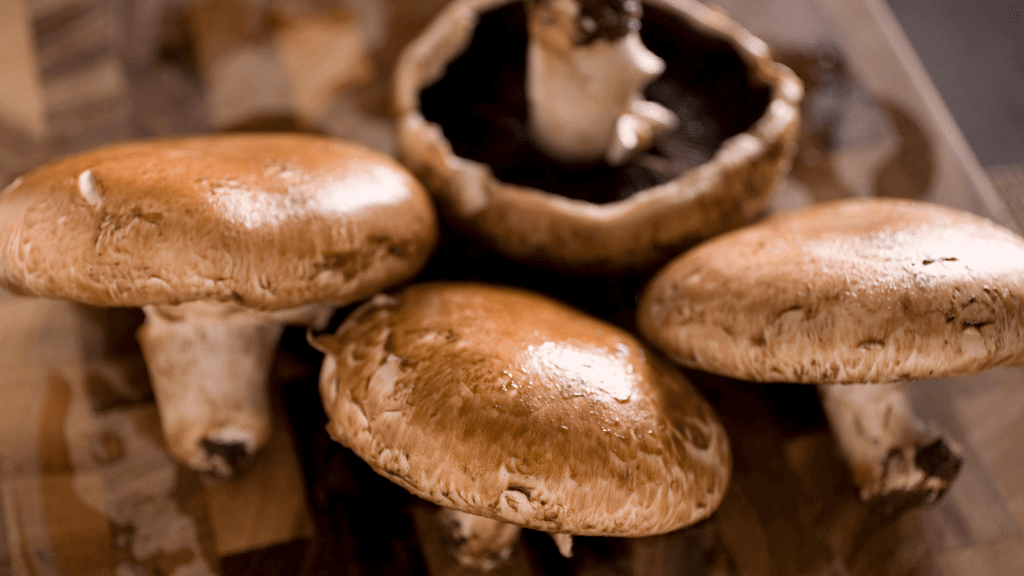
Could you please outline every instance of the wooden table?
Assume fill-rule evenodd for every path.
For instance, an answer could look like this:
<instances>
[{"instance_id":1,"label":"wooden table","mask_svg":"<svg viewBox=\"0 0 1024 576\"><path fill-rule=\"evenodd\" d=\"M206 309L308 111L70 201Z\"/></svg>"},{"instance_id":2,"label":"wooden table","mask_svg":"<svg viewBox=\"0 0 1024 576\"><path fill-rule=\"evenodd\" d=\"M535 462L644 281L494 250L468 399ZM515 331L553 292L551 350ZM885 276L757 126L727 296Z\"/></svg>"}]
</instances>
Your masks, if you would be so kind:
<instances>
[{"instance_id":1,"label":"wooden table","mask_svg":"<svg viewBox=\"0 0 1024 576\"><path fill-rule=\"evenodd\" d=\"M272 375L279 422L271 443L246 476L233 482L202 477L175 463L166 452L133 332L141 319L136 311L92 309L67 303L0 295L0 575L251 574L459 574L439 538L432 508L381 478L325 435L315 384L319 359L296 330L286 334ZM26 168L56 155L126 138L239 127L248 121L223 94L246 94L235 85L219 86L234 74L224 53L260 61L263 73L242 82L263 82L265 99L244 102L254 126L314 129L390 149L389 123L381 105L383 80L399 46L441 2L418 2L416 12L396 10L393 0L324 15L316 2L242 2L174 11L181 3L156 0L1 0L0 5L0 73L0 187ZM506 574L924 575L1024 574L1024 395L1020 368L994 370L972 378L923 382L912 387L916 407L965 446L966 466L940 503L895 519L879 517L858 502L829 436L812 388L788 385L756 386L693 373L731 431L736 457L734 481L720 510L708 522L665 536L634 540L577 538L575 558L563 560L543 534L525 533ZM804 136L793 173L773 202L776 211L843 195L901 195L933 200L980 213L1018 230L1024 218L991 188L883 0L723 0L719 5L769 43L776 57L796 69L808 83ZM341 42L361 61L331 68L311 66ZM225 6L249 10L241 21L208 13ZM268 22L251 17L269 4L276 11Z\"/></svg>"}]
</instances>

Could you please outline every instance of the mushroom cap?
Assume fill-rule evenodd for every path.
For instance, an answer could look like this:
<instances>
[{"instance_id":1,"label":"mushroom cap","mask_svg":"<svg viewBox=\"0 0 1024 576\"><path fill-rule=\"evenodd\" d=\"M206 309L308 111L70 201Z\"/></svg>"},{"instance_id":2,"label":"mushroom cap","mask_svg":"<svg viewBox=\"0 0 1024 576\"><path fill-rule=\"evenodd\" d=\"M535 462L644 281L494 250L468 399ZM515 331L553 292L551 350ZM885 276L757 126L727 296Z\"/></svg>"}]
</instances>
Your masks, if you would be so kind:
<instances>
[{"instance_id":1,"label":"mushroom cap","mask_svg":"<svg viewBox=\"0 0 1024 576\"><path fill-rule=\"evenodd\" d=\"M82 153L42 166L28 173L0 193L0 285L24 294L68 299L99 306L135 306L205 300L235 302L255 309L276 310L317 302L348 303L415 275L426 262L437 238L437 219L431 200L421 186L401 165L380 153L342 141L302 134L224 134L122 143Z\"/></svg>"},{"instance_id":2,"label":"mushroom cap","mask_svg":"<svg viewBox=\"0 0 1024 576\"><path fill-rule=\"evenodd\" d=\"M646 270L664 263L683 248L721 232L745 224L763 212L771 196L791 166L799 134L802 83L792 71L773 60L766 44L717 9L693 0L648 0L644 6L660 9L715 40L725 42L734 49L747 69L746 76L768 87L769 97L764 112L745 130L724 140L711 159L663 183L644 189L624 199L602 204L568 197L552 191L506 182L495 176L491 166L457 154L443 127L423 116L420 93L444 77L449 65L468 49L481 15L511 4L516 0L455 0L402 52L395 71L394 96L397 118L397 142L403 161L423 180L448 218L458 227L507 257L545 268L616 272ZM480 123L480 119L467 117L467 123Z\"/></svg>"},{"instance_id":3,"label":"mushroom cap","mask_svg":"<svg viewBox=\"0 0 1024 576\"><path fill-rule=\"evenodd\" d=\"M638 536L672 531L708 516L720 503L728 482L731 460L726 434L711 407L672 364L651 354L630 334L542 296L516 289L474 284L437 283L413 285L394 297L379 295L352 313L334 335L319 339L327 351L320 387L332 436L364 459L379 473L421 497L448 508L544 531L587 535Z\"/></svg>"},{"instance_id":4,"label":"mushroom cap","mask_svg":"<svg viewBox=\"0 0 1024 576\"><path fill-rule=\"evenodd\" d=\"M999 365L1024 363L1024 238L979 216L943 206L918 201L878 198L834 201L775 216L755 225L714 238L679 256L656 275L641 298L638 322L644 336L683 365L746 380L810 383L876 383L970 374Z\"/></svg>"}]
</instances>

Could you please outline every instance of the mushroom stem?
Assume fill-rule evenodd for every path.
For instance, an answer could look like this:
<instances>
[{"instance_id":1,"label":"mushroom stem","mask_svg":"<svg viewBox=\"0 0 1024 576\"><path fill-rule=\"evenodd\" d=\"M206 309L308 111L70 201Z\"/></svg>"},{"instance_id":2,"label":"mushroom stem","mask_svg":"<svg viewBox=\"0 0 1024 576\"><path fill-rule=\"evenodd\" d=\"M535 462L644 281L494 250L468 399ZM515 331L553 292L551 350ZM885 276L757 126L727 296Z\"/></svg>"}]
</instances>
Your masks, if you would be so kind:
<instances>
[{"instance_id":1,"label":"mushroom stem","mask_svg":"<svg viewBox=\"0 0 1024 576\"><path fill-rule=\"evenodd\" d=\"M563 533L549 533L556 545L559 552L563 557L570 558L573 554L572 552L573 538L571 534Z\"/></svg>"},{"instance_id":2,"label":"mushroom stem","mask_svg":"<svg viewBox=\"0 0 1024 576\"><path fill-rule=\"evenodd\" d=\"M878 384L818 385L818 389L824 410L840 450L850 469L862 501L892 514L936 501L952 482L962 463L962 451L956 443L945 437L931 425L921 421L911 407L905 383Z\"/></svg>"},{"instance_id":3,"label":"mushroom stem","mask_svg":"<svg viewBox=\"0 0 1024 576\"><path fill-rule=\"evenodd\" d=\"M450 528L450 534L454 542L454 555L461 565L483 571L488 571L501 565L510 558L514 545L521 531L519 526L484 517L450 509L442 508L440 512L442 522Z\"/></svg>"},{"instance_id":4,"label":"mushroom stem","mask_svg":"<svg viewBox=\"0 0 1024 576\"><path fill-rule=\"evenodd\" d=\"M268 384L269 373L278 342L286 323L314 323L325 320L330 308L325 306L312 306L276 312L260 312L232 304L209 302L190 302L177 305L155 305L143 307L146 318L137 335L147 367L166 442L171 453L190 468L224 477L234 476L266 442L272 429Z\"/></svg>"},{"instance_id":5,"label":"mushroom stem","mask_svg":"<svg viewBox=\"0 0 1024 576\"><path fill-rule=\"evenodd\" d=\"M678 126L678 119L674 113L658 103L644 100L642 90L665 70L665 62L644 45L639 34L639 2L620 2L626 8L615 8L610 1L600 14L618 14L611 22L600 22L585 12L582 0L533 0L527 2L529 38L527 52L526 90L531 132L536 143L551 156L565 162L586 163L603 159L613 165L621 164L650 147L655 135Z\"/></svg>"},{"instance_id":6,"label":"mushroom stem","mask_svg":"<svg viewBox=\"0 0 1024 576\"><path fill-rule=\"evenodd\" d=\"M442 522L450 528L450 535L455 544L453 552L460 565L484 571L489 571L506 562L510 557L515 543L521 532L521 527L497 520L450 509L442 508L439 513ZM565 558L572 557L572 535L564 533L549 533L559 552Z\"/></svg>"}]
</instances>

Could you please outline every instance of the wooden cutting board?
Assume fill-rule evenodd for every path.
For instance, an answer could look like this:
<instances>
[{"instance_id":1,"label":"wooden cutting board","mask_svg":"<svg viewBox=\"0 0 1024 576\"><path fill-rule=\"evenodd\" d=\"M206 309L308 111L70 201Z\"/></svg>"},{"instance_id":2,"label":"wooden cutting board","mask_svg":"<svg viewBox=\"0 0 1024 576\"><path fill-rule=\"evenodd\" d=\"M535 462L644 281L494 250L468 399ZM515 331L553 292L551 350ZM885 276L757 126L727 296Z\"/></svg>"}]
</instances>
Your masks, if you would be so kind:
<instances>
[{"instance_id":1,"label":"wooden cutting board","mask_svg":"<svg viewBox=\"0 0 1024 576\"><path fill-rule=\"evenodd\" d=\"M432 507L373 473L353 455L327 438L315 380L320 361L300 330L287 331L274 367L273 388L278 417L275 435L246 477L230 481L205 478L175 463L166 451L133 332L141 319L137 311L97 309L0 293L0 575L251 574L470 574L451 562ZM442 2L419 3L413 12L398 2L235 1L237 22L208 16L218 5L157 0L0 0L0 74L0 187L39 161L109 141L235 127L313 129L390 150L390 124L381 97L395 52ZM759 386L693 373L693 378L720 412L734 442L734 481L720 510L709 520L677 533L642 539L577 538L574 558L562 559L544 534L526 532L510 564L495 574L934 575L1024 574L1024 471L1019 448L1024 442L1024 390L1021 369L1001 369L968 378L922 382L912 388L916 407L964 446L967 465L939 504L895 519L881 517L860 505L825 427L813 388L789 385ZM773 202L776 211L839 196L901 195L933 200L977 212L1020 230L1021 216L988 183L882 0L724 0L718 4L770 44L775 56L802 74L808 88L803 139L793 173ZM274 82L273 99L233 101L222 94L243 94L239 82ZM319 68L310 65L346 43L362 61ZM250 59L254 67L217 76L225 58Z\"/></svg>"}]
</instances>

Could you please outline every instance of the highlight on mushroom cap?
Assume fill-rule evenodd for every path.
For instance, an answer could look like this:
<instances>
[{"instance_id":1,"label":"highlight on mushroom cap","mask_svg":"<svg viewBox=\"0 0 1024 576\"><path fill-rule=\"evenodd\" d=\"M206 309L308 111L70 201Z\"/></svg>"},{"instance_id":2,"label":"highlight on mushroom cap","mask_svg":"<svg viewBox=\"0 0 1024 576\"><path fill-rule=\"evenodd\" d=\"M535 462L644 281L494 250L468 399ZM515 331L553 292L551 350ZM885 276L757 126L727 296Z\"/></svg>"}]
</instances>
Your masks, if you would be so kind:
<instances>
[{"instance_id":1,"label":"highlight on mushroom cap","mask_svg":"<svg viewBox=\"0 0 1024 576\"><path fill-rule=\"evenodd\" d=\"M256 309L275 310L321 301L352 301L414 274L427 262L437 237L437 221L431 201L419 183L402 166L381 153L340 140L299 134L218 134L129 142L110 145L49 163L25 174L0 195L0 284L16 292L73 300L97 306L136 306L206 300L233 302Z\"/></svg>"},{"instance_id":2,"label":"highlight on mushroom cap","mask_svg":"<svg viewBox=\"0 0 1024 576\"><path fill-rule=\"evenodd\" d=\"M380 295L353 312L335 334L318 337L318 345L328 352L321 375L321 395L330 420L328 431L380 473L419 496L448 508L549 532L589 535L638 536L668 532L710 516L723 497L729 478L730 456L726 435L712 409L680 372L652 353L630 334L543 296L515 288L459 283L416 284L393 296Z\"/></svg>"}]
</instances>

